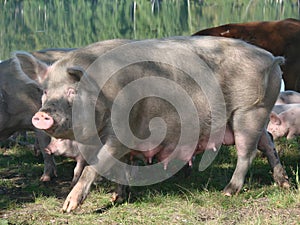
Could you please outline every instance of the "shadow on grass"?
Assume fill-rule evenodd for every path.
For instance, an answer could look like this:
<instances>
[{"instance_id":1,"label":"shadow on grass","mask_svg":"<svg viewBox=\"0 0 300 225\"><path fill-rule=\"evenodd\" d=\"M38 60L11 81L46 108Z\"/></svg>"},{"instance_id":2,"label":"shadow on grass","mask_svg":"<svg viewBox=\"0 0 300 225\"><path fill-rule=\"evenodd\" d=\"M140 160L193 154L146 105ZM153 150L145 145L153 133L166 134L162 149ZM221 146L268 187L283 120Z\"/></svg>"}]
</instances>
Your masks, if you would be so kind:
<instances>
[{"instance_id":1,"label":"shadow on grass","mask_svg":"<svg viewBox=\"0 0 300 225\"><path fill-rule=\"evenodd\" d=\"M26 203L35 201L36 196L54 196L58 198L64 199L70 190L70 183L73 174L74 162L69 161L59 157L56 158L58 177L54 177L50 182L43 182L39 180L43 172L44 166L42 156L35 156L32 151L31 151L25 147L16 146L10 149L0 149L0 212L12 206L21 205Z\"/></svg>"},{"instance_id":2,"label":"shadow on grass","mask_svg":"<svg viewBox=\"0 0 300 225\"><path fill-rule=\"evenodd\" d=\"M34 154L27 149L22 147L16 147L12 149L0 149L0 212L14 205L21 205L27 202L34 202L36 196L53 196L64 201L70 190L70 184L73 174L75 163L64 158L56 158L58 177L53 179L51 182L44 183L39 180L43 170L43 161L41 156L37 158ZM236 152L234 148L222 147L222 148L214 161L205 171L199 172L198 167L201 155L197 156L192 169L190 176L186 177L186 171L180 171L174 176L163 182L149 186L141 187L131 187L129 202L142 201L152 201L148 194L155 195L177 195L185 198L187 193L191 193L195 191L221 191L230 180L236 164ZM270 168L266 158L261 155L259 153L247 175L244 187L247 190L273 184L273 181ZM297 146L292 145L282 153L281 160L285 166L289 177L293 177L300 160L300 153ZM98 184L98 188L103 189L108 192L111 190L112 182L105 181ZM94 213L103 213L107 211L111 208L117 206L110 203L94 211ZM287 143L278 143L286 149ZM295 182L293 178L290 181Z\"/></svg>"}]
</instances>

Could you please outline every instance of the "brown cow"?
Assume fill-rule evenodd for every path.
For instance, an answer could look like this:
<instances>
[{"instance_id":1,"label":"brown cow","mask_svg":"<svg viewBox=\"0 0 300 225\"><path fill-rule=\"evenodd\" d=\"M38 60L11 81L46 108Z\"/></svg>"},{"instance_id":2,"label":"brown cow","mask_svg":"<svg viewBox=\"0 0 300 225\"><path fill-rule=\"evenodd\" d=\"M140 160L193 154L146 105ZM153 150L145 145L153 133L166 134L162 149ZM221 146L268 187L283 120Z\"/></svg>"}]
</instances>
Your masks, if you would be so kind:
<instances>
[{"instance_id":1,"label":"brown cow","mask_svg":"<svg viewBox=\"0 0 300 225\"><path fill-rule=\"evenodd\" d=\"M205 29L197 32L192 35L206 35L226 37L240 39L265 49L277 56L284 56L286 59L286 63L281 67L283 72L283 78L285 82L285 86L286 90L294 90L300 92L300 21L295 19L288 19L277 21L251 22L246 23L228 24L212 28Z\"/></svg>"}]
</instances>

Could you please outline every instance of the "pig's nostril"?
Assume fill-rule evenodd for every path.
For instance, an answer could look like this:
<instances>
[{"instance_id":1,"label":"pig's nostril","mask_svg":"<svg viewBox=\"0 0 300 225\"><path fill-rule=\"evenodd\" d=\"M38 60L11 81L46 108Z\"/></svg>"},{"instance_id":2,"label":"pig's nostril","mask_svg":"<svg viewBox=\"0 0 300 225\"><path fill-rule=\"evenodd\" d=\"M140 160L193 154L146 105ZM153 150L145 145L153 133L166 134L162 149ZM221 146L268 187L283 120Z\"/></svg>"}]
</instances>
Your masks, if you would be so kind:
<instances>
[{"instance_id":1,"label":"pig's nostril","mask_svg":"<svg viewBox=\"0 0 300 225\"><path fill-rule=\"evenodd\" d=\"M32 122L35 127L39 129L43 129L46 130L48 129L53 125L54 121L52 117L48 115L46 114L48 113L42 112L37 112L35 116L32 118Z\"/></svg>"}]
</instances>

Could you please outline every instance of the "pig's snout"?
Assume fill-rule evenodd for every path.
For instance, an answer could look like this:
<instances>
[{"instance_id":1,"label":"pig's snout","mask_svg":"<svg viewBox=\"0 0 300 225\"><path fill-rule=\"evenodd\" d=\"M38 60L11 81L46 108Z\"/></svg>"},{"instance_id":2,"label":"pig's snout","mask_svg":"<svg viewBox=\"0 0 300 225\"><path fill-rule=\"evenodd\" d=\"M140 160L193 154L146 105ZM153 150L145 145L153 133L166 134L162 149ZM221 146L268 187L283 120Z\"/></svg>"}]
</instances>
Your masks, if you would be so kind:
<instances>
[{"instance_id":1,"label":"pig's snout","mask_svg":"<svg viewBox=\"0 0 300 225\"><path fill-rule=\"evenodd\" d=\"M39 129L46 130L52 127L52 126L54 122L53 118L46 113L44 112L38 112L33 116L32 121L32 123L35 127Z\"/></svg>"}]
</instances>

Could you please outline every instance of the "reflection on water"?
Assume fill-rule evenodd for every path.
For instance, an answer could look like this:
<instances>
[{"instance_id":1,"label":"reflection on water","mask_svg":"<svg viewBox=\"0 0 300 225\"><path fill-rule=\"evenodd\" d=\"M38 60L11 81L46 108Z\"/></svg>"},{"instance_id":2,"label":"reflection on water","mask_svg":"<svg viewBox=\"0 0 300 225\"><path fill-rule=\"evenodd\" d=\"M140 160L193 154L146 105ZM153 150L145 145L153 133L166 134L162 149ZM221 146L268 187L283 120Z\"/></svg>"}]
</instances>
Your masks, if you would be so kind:
<instances>
[{"instance_id":1,"label":"reflection on water","mask_svg":"<svg viewBox=\"0 0 300 225\"><path fill-rule=\"evenodd\" d=\"M189 35L198 30L227 23L260 20L275 20L287 18L299 18L299 4L297 0L202 0L130 0L79 0L25 1L13 1L1 0L0 5L0 24L1 28L0 39L0 59L8 58L12 51L21 50L33 50L54 47L77 47L101 40L117 38L128 38L132 39L155 38L180 35Z\"/></svg>"}]
</instances>

